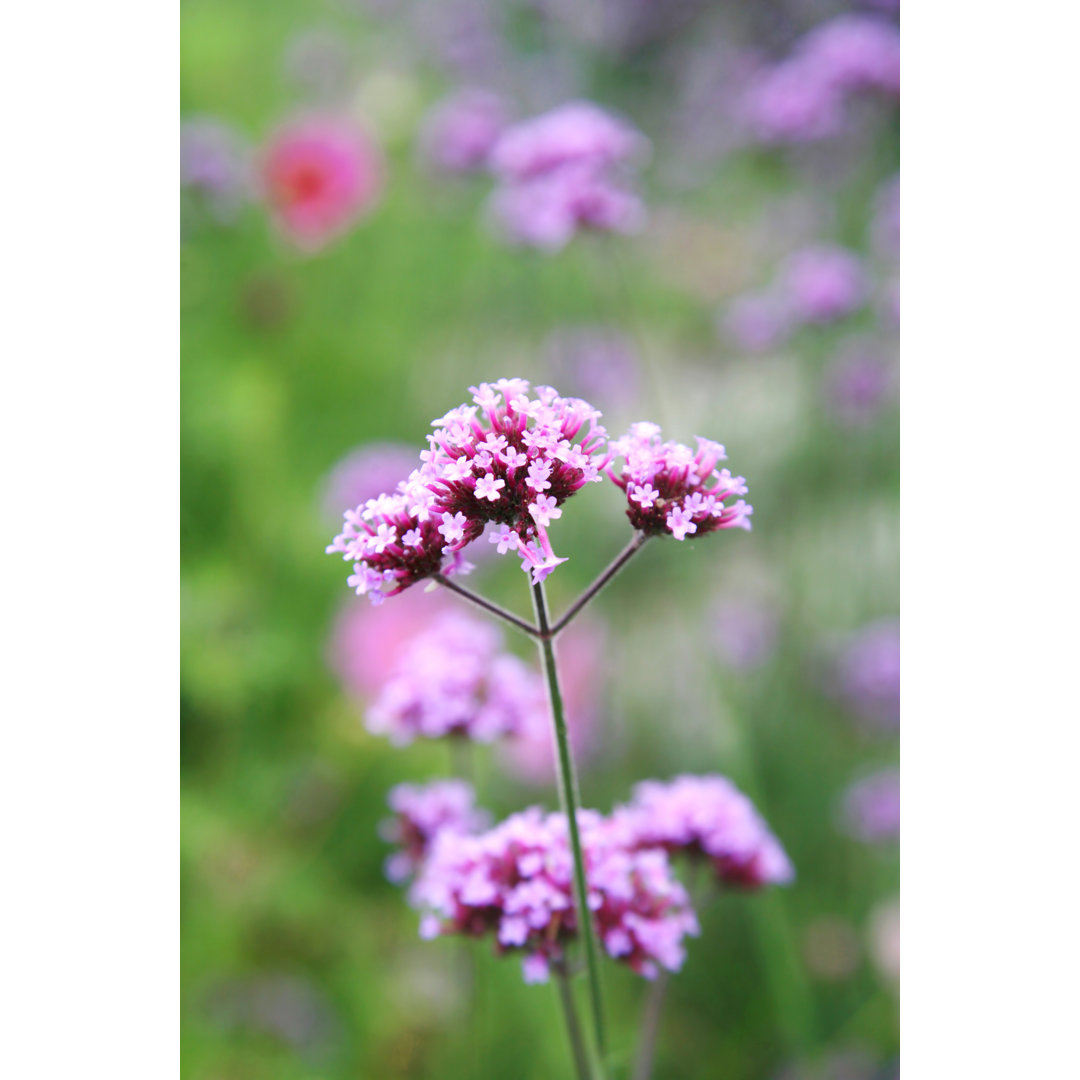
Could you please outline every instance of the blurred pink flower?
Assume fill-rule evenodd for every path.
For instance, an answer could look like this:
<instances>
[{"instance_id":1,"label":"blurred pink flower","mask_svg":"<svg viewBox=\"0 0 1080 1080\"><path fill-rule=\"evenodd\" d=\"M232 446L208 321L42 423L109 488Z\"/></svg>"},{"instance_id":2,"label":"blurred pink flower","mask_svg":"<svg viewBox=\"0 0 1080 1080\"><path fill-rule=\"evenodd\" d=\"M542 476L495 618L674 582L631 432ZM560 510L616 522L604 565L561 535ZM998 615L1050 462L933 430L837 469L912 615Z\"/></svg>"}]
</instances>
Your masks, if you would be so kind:
<instances>
[{"instance_id":1,"label":"blurred pink flower","mask_svg":"<svg viewBox=\"0 0 1080 1080\"><path fill-rule=\"evenodd\" d=\"M380 150L353 121L329 115L313 115L290 122L273 135L263 152L261 171L263 193L279 229L300 249L314 253L342 235L374 206L382 187L384 166Z\"/></svg>"},{"instance_id":2,"label":"blurred pink flower","mask_svg":"<svg viewBox=\"0 0 1080 1080\"><path fill-rule=\"evenodd\" d=\"M844 795L843 818L846 830L858 839L868 843L883 843L898 838L900 830L901 800L900 774L898 769L889 768L871 774L851 785Z\"/></svg>"},{"instance_id":3,"label":"blurred pink flower","mask_svg":"<svg viewBox=\"0 0 1080 1080\"><path fill-rule=\"evenodd\" d=\"M780 287L795 318L806 323L823 324L835 321L852 313L866 301L868 289L866 273L858 257L843 247L829 244L821 244L800 250L789 257L781 273Z\"/></svg>"},{"instance_id":4,"label":"blurred pink flower","mask_svg":"<svg viewBox=\"0 0 1080 1080\"><path fill-rule=\"evenodd\" d=\"M425 120L421 137L421 149L424 159L437 169L452 173L476 172L485 168L492 149L507 124L507 108L500 97L488 91L470 89L459 92L436 106Z\"/></svg>"},{"instance_id":5,"label":"blurred pink flower","mask_svg":"<svg viewBox=\"0 0 1080 1080\"><path fill-rule=\"evenodd\" d=\"M418 452L410 446L394 443L371 443L357 448L350 452L335 465L326 479L323 506L333 520L340 516L343 508L353 508L386 492L393 491L399 483L409 475L418 463Z\"/></svg>"}]
</instances>

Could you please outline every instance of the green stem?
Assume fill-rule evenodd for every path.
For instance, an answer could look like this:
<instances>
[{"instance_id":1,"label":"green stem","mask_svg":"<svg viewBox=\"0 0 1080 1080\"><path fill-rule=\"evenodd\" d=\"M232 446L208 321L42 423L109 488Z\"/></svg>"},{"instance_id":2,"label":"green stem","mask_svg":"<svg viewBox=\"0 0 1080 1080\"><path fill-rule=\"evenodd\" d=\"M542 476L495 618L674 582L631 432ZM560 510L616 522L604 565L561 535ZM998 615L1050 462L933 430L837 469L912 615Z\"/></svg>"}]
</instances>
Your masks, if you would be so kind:
<instances>
[{"instance_id":1,"label":"green stem","mask_svg":"<svg viewBox=\"0 0 1080 1080\"><path fill-rule=\"evenodd\" d=\"M578 1018L569 977L565 969L560 967L556 972L555 979L558 989L575 1064L578 1080L590 1080L591 1075L587 1052Z\"/></svg>"},{"instance_id":2,"label":"green stem","mask_svg":"<svg viewBox=\"0 0 1080 1080\"><path fill-rule=\"evenodd\" d=\"M540 637L540 652L548 687L557 753L558 785L563 812L566 816L574 869L574 895L579 931L583 939L596 1046L601 1063L599 1076L603 1076L603 1061L606 1051L599 959L592 917L587 901L588 894L584 858L577 815L580 800L559 682L543 583L533 585L533 597Z\"/></svg>"},{"instance_id":3,"label":"green stem","mask_svg":"<svg viewBox=\"0 0 1080 1080\"><path fill-rule=\"evenodd\" d=\"M646 542L649 538L645 533L635 532L634 536L623 550L593 582L558 620L551 629L552 636L558 635L604 587L629 560Z\"/></svg>"},{"instance_id":4,"label":"green stem","mask_svg":"<svg viewBox=\"0 0 1080 1080\"><path fill-rule=\"evenodd\" d=\"M665 969L657 977L650 987L641 1024L638 1048L634 1063L632 1080L648 1080L651 1076L657 1038L665 995L670 977Z\"/></svg>"},{"instance_id":5,"label":"green stem","mask_svg":"<svg viewBox=\"0 0 1080 1080\"><path fill-rule=\"evenodd\" d=\"M444 575L440 573L432 576L434 581L477 606L501 619L520 630L534 637L538 636L538 630L526 621L491 601L463 587Z\"/></svg>"}]
</instances>

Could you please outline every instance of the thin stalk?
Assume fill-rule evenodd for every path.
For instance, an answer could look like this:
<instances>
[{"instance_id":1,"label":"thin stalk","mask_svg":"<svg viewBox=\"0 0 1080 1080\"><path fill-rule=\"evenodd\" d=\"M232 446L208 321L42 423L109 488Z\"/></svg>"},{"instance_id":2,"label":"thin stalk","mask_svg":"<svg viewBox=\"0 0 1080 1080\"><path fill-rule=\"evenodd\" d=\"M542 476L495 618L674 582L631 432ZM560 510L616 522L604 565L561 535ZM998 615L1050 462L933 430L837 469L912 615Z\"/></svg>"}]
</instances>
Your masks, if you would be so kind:
<instances>
[{"instance_id":1,"label":"thin stalk","mask_svg":"<svg viewBox=\"0 0 1080 1080\"><path fill-rule=\"evenodd\" d=\"M561 632L584 608L647 541L649 537L644 533L635 531L634 537L624 549L577 599L552 627L550 632L553 637Z\"/></svg>"},{"instance_id":2,"label":"thin stalk","mask_svg":"<svg viewBox=\"0 0 1080 1080\"><path fill-rule=\"evenodd\" d=\"M664 1001L670 977L669 972L663 969L650 987L643 1014L638 1046L631 1080L647 1080L651 1077L656 1043Z\"/></svg>"},{"instance_id":3,"label":"thin stalk","mask_svg":"<svg viewBox=\"0 0 1080 1080\"><path fill-rule=\"evenodd\" d=\"M563 969L558 969L555 978L564 1015L569 1040L574 1059L578 1080L590 1080L591 1074L587 1051L580 1026L568 973Z\"/></svg>"},{"instance_id":4,"label":"thin stalk","mask_svg":"<svg viewBox=\"0 0 1080 1080\"><path fill-rule=\"evenodd\" d=\"M433 580L461 596L475 605L496 616L533 637L539 637L538 629L528 622L502 607L467 589L440 573L433 575Z\"/></svg>"},{"instance_id":5,"label":"thin stalk","mask_svg":"<svg viewBox=\"0 0 1080 1080\"><path fill-rule=\"evenodd\" d=\"M592 917L587 901L587 887L584 858L577 816L580 799L558 676L553 642L549 624L545 593L542 583L533 585L533 599L540 635L540 652L548 687L557 754L558 787L563 811L566 816L574 869L574 894L577 919L584 945L595 1039L603 1075L603 1061L606 1050L599 959Z\"/></svg>"}]
</instances>

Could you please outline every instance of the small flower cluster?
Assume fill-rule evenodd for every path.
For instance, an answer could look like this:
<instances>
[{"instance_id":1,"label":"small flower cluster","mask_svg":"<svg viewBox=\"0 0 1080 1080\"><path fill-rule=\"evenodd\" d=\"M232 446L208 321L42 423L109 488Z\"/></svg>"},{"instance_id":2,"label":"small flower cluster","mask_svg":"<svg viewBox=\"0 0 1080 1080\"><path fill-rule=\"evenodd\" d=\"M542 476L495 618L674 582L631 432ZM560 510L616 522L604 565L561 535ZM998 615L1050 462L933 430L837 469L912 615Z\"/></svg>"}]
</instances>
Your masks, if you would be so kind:
<instances>
[{"instance_id":1,"label":"small flower cluster","mask_svg":"<svg viewBox=\"0 0 1080 1080\"><path fill-rule=\"evenodd\" d=\"M495 522L501 529L489 537L501 554L511 551L520 555L524 567L538 583L566 559L555 556L546 531L550 522L562 516L561 505L588 482L602 481L601 469L607 464L605 429L597 423L602 414L582 399L560 397L552 387L539 386L531 398L527 380L505 379L471 388L474 405L461 405L437 421L417 477L432 494L431 511L442 523L438 528L451 552L477 538L487 522Z\"/></svg>"},{"instance_id":2,"label":"small flower cluster","mask_svg":"<svg viewBox=\"0 0 1080 1080\"><path fill-rule=\"evenodd\" d=\"M792 54L782 62L764 70L748 90L743 103L744 118L756 138L765 143L803 143L834 137L842 132L847 96L871 91L896 97L900 83L900 37L897 28L888 21L870 16L842 15L814 29L797 44Z\"/></svg>"},{"instance_id":3,"label":"small flower cluster","mask_svg":"<svg viewBox=\"0 0 1080 1080\"><path fill-rule=\"evenodd\" d=\"M801 325L823 325L845 318L863 306L869 292L868 276L862 262L854 253L838 245L818 244L795 252L786 260L773 284L764 290L743 294L731 302L724 317L724 330L739 348L752 353L764 352L783 344Z\"/></svg>"},{"instance_id":4,"label":"small flower cluster","mask_svg":"<svg viewBox=\"0 0 1080 1080\"><path fill-rule=\"evenodd\" d=\"M792 881L795 870L781 845L761 818L751 801L724 777L681 775L669 783L646 781L636 786L631 804L616 811L615 820L624 832L628 846L644 849L661 848L673 855L683 854L710 862L720 883L749 889Z\"/></svg>"},{"instance_id":5,"label":"small flower cluster","mask_svg":"<svg viewBox=\"0 0 1080 1080\"><path fill-rule=\"evenodd\" d=\"M631 162L645 153L648 140L624 123L589 102L574 102L507 129L492 149L490 163L500 185L494 197L494 213L509 237L517 242L550 251L562 249L580 227L627 233L639 230L645 218L641 200L627 187L624 176Z\"/></svg>"},{"instance_id":6,"label":"small flower cluster","mask_svg":"<svg viewBox=\"0 0 1080 1080\"><path fill-rule=\"evenodd\" d=\"M625 459L621 469L609 464L607 472L611 480L627 494L627 515L634 528L648 535L669 534L682 541L690 534L704 535L719 529L739 527L749 530L752 507L740 498L730 505L725 505L725 499L746 494L748 490L743 477L733 477L727 469L716 470L717 463L726 457L723 446L699 437L697 452L683 444L661 441L660 427L652 423L642 422L633 425L627 435L611 444L612 457Z\"/></svg>"},{"instance_id":7,"label":"small flower cluster","mask_svg":"<svg viewBox=\"0 0 1080 1080\"><path fill-rule=\"evenodd\" d=\"M901 790L899 769L888 768L869 775L851 785L844 796L843 816L846 829L855 837L867 843L881 843L896 839L900 832L900 806Z\"/></svg>"},{"instance_id":8,"label":"small flower cluster","mask_svg":"<svg viewBox=\"0 0 1080 1080\"><path fill-rule=\"evenodd\" d=\"M471 89L462 91L439 104L426 119L421 136L421 151L424 158L433 168L446 173L459 174L476 172L485 169L492 149L507 124L507 108L500 97L488 91Z\"/></svg>"},{"instance_id":9,"label":"small flower cluster","mask_svg":"<svg viewBox=\"0 0 1080 1080\"><path fill-rule=\"evenodd\" d=\"M870 726L885 729L898 728L900 720L900 628L898 619L883 619L865 625L852 636L844 647L837 665L836 676L839 694L853 712Z\"/></svg>"},{"instance_id":10,"label":"small flower cluster","mask_svg":"<svg viewBox=\"0 0 1080 1080\"><path fill-rule=\"evenodd\" d=\"M411 893L411 901L424 912L420 934L426 938L455 934L478 938L493 934L499 953L521 952L526 982L546 982L551 965L564 962L565 948L578 934L572 887L573 866L564 814L547 814L535 807L513 815L485 834L470 836L449 830L438 834ZM678 971L684 959L683 937L699 930L686 890L673 877L664 852L627 850L612 822L589 810L578 814L590 890L588 901L605 952L648 979L656 976L661 968Z\"/></svg>"},{"instance_id":11,"label":"small flower cluster","mask_svg":"<svg viewBox=\"0 0 1080 1080\"><path fill-rule=\"evenodd\" d=\"M486 623L455 612L440 616L429 629L417 636L402 653L391 676L366 714L367 728L372 734L388 736L396 745L405 745L417 738L463 737L483 742L535 729L546 708L545 688L540 675L515 656L500 651L502 639L498 630Z\"/></svg>"},{"instance_id":12,"label":"small flower cluster","mask_svg":"<svg viewBox=\"0 0 1080 1080\"><path fill-rule=\"evenodd\" d=\"M468 835L484 829L489 823L489 815L475 807L475 793L470 785L461 780L444 780L421 785L401 784L391 789L387 801L395 816L380 825L382 838L402 848L387 859L385 866L386 875L393 883L402 883L419 872L437 833L448 831Z\"/></svg>"}]
</instances>

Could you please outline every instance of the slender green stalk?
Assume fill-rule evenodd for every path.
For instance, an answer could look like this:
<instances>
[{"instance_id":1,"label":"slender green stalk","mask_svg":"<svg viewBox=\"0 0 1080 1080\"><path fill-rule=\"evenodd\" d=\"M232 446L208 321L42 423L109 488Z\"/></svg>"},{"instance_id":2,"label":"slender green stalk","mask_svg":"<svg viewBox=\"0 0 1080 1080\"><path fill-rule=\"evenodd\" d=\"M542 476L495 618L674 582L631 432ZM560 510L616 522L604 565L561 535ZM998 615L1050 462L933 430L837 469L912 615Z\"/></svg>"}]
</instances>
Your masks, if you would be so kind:
<instances>
[{"instance_id":1,"label":"slender green stalk","mask_svg":"<svg viewBox=\"0 0 1080 1080\"><path fill-rule=\"evenodd\" d=\"M550 634L554 636L561 632L600 591L644 544L649 538L645 533L635 531L633 538L623 550L593 582L558 620L551 629Z\"/></svg>"},{"instance_id":2,"label":"slender green stalk","mask_svg":"<svg viewBox=\"0 0 1080 1080\"><path fill-rule=\"evenodd\" d=\"M569 976L565 969L561 967L556 972L555 980L558 988L577 1075L579 1080L590 1080L591 1076L588 1055L578 1018Z\"/></svg>"},{"instance_id":3,"label":"slender green stalk","mask_svg":"<svg viewBox=\"0 0 1080 1080\"><path fill-rule=\"evenodd\" d=\"M433 575L433 580L477 606L503 620L518 629L534 637L538 636L537 628L504 608L467 589L440 573Z\"/></svg>"},{"instance_id":4,"label":"slender green stalk","mask_svg":"<svg viewBox=\"0 0 1080 1080\"><path fill-rule=\"evenodd\" d=\"M566 816L574 869L574 893L578 927L583 940L596 1045L601 1062L600 1075L603 1076L603 1061L606 1049L599 960L593 921L587 901L588 896L584 858L577 816L580 800L560 687L543 583L533 585L533 597L540 637L540 652L548 687L556 745L560 800Z\"/></svg>"},{"instance_id":5,"label":"slender green stalk","mask_svg":"<svg viewBox=\"0 0 1080 1080\"><path fill-rule=\"evenodd\" d=\"M650 987L646 1001L641 1024L638 1047L633 1067L632 1080L647 1080L651 1077L656 1043L664 1001L670 977L669 971L662 970Z\"/></svg>"}]
</instances>

